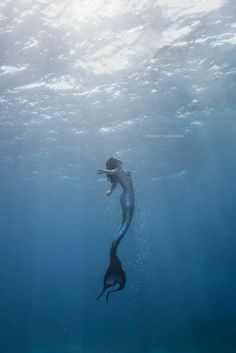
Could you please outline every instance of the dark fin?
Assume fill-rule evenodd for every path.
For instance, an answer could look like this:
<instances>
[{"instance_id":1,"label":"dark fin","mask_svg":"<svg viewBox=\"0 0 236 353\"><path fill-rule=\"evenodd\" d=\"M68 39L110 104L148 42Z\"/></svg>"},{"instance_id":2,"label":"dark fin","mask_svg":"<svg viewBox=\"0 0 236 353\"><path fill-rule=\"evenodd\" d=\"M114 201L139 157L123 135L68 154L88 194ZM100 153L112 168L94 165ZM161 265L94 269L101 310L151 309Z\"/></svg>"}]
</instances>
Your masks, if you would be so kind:
<instances>
[{"instance_id":1,"label":"dark fin","mask_svg":"<svg viewBox=\"0 0 236 353\"><path fill-rule=\"evenodd\" d=\"M106 301L108 302L109 295L114 292L116 292L122 290L123 288L124 287L120 286L119 287L113 290L110 290L106 295Z\"/></svg>"},{"instance_id":2,"label":"dark fin","mask_svg":"<svg viewBox=\"0 0 236 353\"><path fill-rule=\"evenodd\" d=\"M96 299L96 301L101 298L101 297L106 289L106 287L104 287L101 292L100 294Z\"/></svg>"}]
</instances>

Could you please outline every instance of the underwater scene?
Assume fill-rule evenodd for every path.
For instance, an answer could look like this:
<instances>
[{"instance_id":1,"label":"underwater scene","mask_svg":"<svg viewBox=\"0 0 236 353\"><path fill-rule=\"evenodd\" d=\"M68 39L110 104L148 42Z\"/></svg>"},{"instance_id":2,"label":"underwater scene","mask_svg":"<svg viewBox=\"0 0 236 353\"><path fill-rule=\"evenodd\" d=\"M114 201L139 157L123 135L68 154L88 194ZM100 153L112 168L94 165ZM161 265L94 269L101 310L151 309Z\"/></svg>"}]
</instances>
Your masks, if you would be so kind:
<instances>
[{"instance_id":1,"label":"underwater scene","mask_svg":"<svg viewBox=\"0 0 236 353\"><path fill-rule=\"evenodd\" d=\"M236 58L236 0L1 0L0 5L0 330L0 353L236 353Z\"/></svg>"}]
</instances>

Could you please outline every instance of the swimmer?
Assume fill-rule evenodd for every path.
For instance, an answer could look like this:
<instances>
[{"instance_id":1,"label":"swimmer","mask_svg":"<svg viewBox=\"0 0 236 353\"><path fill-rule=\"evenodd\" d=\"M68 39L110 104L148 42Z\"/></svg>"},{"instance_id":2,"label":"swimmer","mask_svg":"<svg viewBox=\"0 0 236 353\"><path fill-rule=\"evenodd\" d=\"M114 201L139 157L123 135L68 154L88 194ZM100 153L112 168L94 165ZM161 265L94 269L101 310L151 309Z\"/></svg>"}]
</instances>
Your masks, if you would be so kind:
<instances>
[{"instance_id":1,"label":"swimmer","mask_svg":"<svg viewBox=\"0 0 236 353\"><path fill-rule=\"evenodd\" d=\"M97 300L102 296L106 289L115 286L116 284L120 285L115 289L111 290L107 293L106 298L107 302L109 296L111 292L119 291L125 287L126 281L126 275L121 263L117 255L117 250L120 243L127 231L131 222L135 206L133 186L130 172L127 171L122 168L123 162L117 158L111 157L106 162L106 169L97 169L96 174L106 174L107 178L111 183L111 187L109 191L107 191L107 196L110 196L119 183L123 190L120 200L122 212L122 221L118 231L112 243L110 250L110 263L104 277L104 285L103 289L101 293L97 298Z\"/></svg>"}]
</instances>

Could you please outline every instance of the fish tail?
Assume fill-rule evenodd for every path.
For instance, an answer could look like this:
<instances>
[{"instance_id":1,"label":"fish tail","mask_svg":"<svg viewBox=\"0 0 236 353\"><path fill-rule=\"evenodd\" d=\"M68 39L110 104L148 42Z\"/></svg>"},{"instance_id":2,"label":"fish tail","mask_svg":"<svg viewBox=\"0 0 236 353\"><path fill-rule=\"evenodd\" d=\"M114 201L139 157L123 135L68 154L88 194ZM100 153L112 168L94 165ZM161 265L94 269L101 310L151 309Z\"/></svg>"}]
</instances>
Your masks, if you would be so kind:
<instances>
[{"instance_id":1,"label":"fish tail","mask_svg":"<svg viewBox=\"0 0 236 353\"><path fill-rule=\"evenodd\" d=\"M108 302L109 295L114 292L116 292L122 290L124 287L125 286L121 286L113 290L110 290L106 295L106 301Z\"/></svg>"},{"instance_id":2,"label":"fish tail","mask_svg":"<svg viewBox=\"0 0 236 353\"><path fill-rule=\"evenodd\" d=\"M104 287L101 292L96 299L96 301L100 299L101 298L103 294L106 289L106 287Z\"/></svg>"}]
</instances>

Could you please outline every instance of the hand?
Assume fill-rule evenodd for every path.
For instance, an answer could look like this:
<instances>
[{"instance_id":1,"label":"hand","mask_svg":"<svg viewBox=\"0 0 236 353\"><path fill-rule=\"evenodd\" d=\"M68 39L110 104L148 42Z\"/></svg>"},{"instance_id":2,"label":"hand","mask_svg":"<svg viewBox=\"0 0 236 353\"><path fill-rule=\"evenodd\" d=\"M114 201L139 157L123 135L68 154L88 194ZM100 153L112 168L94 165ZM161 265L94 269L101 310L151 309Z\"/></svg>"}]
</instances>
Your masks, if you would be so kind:
<instances>
[{"instance_id":1,"label":"hand","mask_svg":"<svg viewBox=\"0 0 236 353\"><path fill-rule=\"evenodd\" d=\"M108 197L111 193L111 191L109 189L106 194Z\"/></svg>"},{"instance_id":2,"label":"hand","mask_svg":"<svg viewBox=\"0 0 236 353\"><path fill-rule=\"evenodd\" d=\"M96 174L103 174L103 170L104 169L100 168L96 170Z\"/></svg>"}]
</instances>

